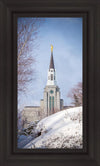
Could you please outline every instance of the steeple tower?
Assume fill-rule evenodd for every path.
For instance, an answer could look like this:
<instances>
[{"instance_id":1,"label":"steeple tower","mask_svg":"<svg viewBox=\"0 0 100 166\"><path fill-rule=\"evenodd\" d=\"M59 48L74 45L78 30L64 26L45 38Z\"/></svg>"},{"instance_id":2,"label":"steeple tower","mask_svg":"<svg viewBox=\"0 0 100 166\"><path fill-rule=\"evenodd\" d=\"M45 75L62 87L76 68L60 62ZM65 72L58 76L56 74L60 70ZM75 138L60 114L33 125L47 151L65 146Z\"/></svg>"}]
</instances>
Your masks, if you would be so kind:
<instances>
[{"instance_id":1,"label":"steeple tower","mask_svg":"<svg viewBox=\"0 0 100 166\"><path fill-rule=\"evenodd\" d=\"M47 85L56 85L56 73L54 64L53 53L53 45L51 45L51 56L49 68L48 73Z\"/></svg>"},{"instance_id":2,"label":"steeple tower","mask_svg":"<svg viewBox=\"0 0 100 166\"><path fill-rule=\"evenodd\" d=\"M49 68L48 73L47 84L44 89L44 98L41 102L41 109L43 106L44 112L46 115L47 116L48 116L56 112L61 110L62 108L63 110L63 101L64 100L60 99L60 89L57 85L56 80L56 70L54 65L53 52L53 47L51 44L51 56Z\"/></svg>"}]
</instances>

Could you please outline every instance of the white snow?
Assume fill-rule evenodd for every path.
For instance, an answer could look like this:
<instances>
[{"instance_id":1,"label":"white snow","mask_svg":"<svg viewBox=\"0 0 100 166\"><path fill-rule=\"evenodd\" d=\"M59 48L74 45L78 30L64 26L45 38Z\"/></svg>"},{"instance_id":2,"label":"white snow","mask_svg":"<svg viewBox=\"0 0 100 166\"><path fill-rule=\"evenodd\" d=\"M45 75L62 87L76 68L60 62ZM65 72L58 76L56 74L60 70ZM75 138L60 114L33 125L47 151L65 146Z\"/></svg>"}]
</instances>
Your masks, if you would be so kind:
<instances>
[{"instance_id":1,"label":"white snow","mask_svg":"<svg viewBox=\"0 0 100 166\"><path fill-rule=\"evenodd\" d=\"M43 119L38 123L36 128L34 132L39 135L40 135L25 146L24 147L25 149L36 148L67 148L74 149L72 148L81 149L82 147L82 140L83 136L82 129L82 107L75 107L73 108L67 109L54 114Z\"/></svg>"}]
</instances>

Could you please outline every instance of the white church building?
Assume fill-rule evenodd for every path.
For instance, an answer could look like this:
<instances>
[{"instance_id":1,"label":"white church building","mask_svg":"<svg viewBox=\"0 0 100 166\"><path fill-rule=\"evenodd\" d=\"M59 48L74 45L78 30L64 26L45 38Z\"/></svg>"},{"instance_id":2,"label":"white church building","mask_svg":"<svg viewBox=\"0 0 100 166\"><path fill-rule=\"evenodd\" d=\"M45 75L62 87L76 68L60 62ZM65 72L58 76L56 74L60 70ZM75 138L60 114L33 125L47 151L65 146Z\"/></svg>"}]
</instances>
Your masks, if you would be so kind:
<instances>
[{"instance_id":1,"label":"white church building","mask_svg":"<svg viewBox=\"0 0 100 166\"><path fill-rule=\"evenodd\" d=\"M22 117L24 124L24 128L28 126L27 125L34 121L37 121L45 117L50 115L63 109L63 99L60 98L61 94L60 96L60 89L57 85L56 76L56 71L54 63L53 54L53 47L51 44L51 56L49 68L47 78L47 83L44 89L43 99L40 100L40 106L28 106L24 107L24 110L22 112Z\"/></svg>"}]
</instances>

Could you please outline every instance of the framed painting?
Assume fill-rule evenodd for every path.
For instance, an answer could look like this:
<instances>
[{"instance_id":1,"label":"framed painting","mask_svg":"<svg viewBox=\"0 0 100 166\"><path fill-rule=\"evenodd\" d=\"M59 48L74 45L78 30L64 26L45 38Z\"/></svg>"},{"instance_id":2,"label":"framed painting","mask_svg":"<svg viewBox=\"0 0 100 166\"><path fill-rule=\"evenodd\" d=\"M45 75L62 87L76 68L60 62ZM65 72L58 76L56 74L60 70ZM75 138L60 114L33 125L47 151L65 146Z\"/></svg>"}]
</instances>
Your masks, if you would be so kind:
<instances>
[{"instance_id":1,"label":"framed painting","mask_svg":"<svg viewBox=\"0 0 100 166\"><path fill-rule=\"evenodd\" d=\"M17 119L18 117L17 126L18 130L17 137L17 145L19 149L83 149L83 96L82 92L83 92L82 68L83 60L82 50L83 36L82 38L83 30L83 17L67 17L67 14L66 17L18 17L17 20L17 47L17 80L18 84L17 85ZM36 57L35 51L38 53ZM74 75L71 78L70 75ZM40 98L43 96L43 99ZM60 86L59 88L58 83Z\"/></svg>"},{"instance_id":2,"label":"framed painting","mask_svg":"<svg viewBox=\"0 0 100 166\"><path fill-rule=\"evenodd\" d=\"M100 118L99 107L99 98L100 100L99 87L100 79L99 75L100 61L99 52L100 50L99 45L100 23L99 25L100 13L100 3L97 1L85 2L81 0L78 2L71 1L72 3L65 1L60 2L56 1L45 3L34 1L10 1L4 2L6 3L1 2L1 41L1 78L1 95L1 141L0 145L1 153L1 165L38 165L67 165L94 165L92 166L100 165L99 157L100 151L99 116Z\"/></svg>"}]
</instances>

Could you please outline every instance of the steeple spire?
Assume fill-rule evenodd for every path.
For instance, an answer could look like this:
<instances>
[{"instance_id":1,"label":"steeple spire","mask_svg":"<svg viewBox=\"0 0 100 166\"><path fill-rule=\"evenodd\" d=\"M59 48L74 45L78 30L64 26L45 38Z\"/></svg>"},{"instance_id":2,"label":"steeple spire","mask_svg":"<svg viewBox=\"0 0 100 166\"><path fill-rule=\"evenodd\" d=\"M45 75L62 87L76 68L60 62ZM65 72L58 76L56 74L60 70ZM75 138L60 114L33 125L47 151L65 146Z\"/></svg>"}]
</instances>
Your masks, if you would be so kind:
<instances>
[{"instance_id":1,"label":"steeple spire","mask_svg":"<svg viewBox=\"0 0 100 166\"><path fill-rule=\"evenodd\" d=\"M53 85L56 85L56 71L54 66L53 53L53 46L51 44L51 55L50 64L49 68L48 73L47 85L51 85L49 86Z\"/></svg>"},{"instance_id":2,"label":"steeple spire","mask_svg":"<svg viewBox=\"0 0 100 166\"><path fill-rule=\"evenodd\" d=\"M53 45L51 45L51 56L49 69L52 69L50 68L55 69L54 65L53 54Z\"/></svg>"}]
</instances>

